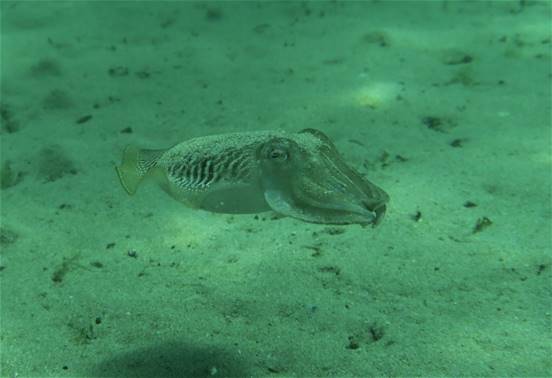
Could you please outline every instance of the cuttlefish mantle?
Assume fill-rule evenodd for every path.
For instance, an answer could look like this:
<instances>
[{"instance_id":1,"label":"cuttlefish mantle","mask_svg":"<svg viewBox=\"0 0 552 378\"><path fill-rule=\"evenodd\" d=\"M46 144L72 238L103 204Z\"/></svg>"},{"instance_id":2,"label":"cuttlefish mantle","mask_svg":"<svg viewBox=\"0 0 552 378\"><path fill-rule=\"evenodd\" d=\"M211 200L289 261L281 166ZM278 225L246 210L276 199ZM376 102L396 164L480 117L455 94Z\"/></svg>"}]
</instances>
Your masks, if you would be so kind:
<instances>
[{"instance_id":1,"label":"cuttlefish mantle","mask_svg":"<svg viewBox=\"0 0 552 378\"><path fill-rule=\"evenodd\" d=\"M121 165L116 168L121 184L128 194L133 195L144 178L151 177L170 195L188 206L213 212L238 214L257 213L272 210L281 214L309 222L329 224L378 224L384 216L389 197L383 190L363 177L354 169L347 165L332 142L323 132L313 129L306 129L296 133L288 133L281 131L266 131L225 134L194 138L164 150L147 150L130 146L125 149Z\"/></svg>"}]
</instances>

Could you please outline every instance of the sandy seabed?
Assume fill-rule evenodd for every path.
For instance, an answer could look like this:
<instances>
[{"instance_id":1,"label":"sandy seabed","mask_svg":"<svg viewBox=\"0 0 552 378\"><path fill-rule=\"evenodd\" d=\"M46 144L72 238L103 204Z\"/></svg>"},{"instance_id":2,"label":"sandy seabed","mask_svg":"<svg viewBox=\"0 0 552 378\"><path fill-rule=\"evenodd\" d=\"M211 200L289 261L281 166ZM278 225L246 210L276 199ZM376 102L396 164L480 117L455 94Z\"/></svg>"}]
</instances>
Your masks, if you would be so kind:
<instances>
[{"instance_id":1,"label":"sandy seabed","mask_svg":"<svg viewBox=\"0 0 552 378\"><path fill-rule=\"evenodd\" d=\"M1 377L132 377L499 376L532 377L552 375L551 324L551 3L543 1L449 2L141 2L1 2L1 289ZM229 132L277 129L295 131L308 127L321 129L332 138L348 163L388 192L391 199L386 217L379 227L313 225L273 214L227 215L189 209L169 197L154 185L145 185L131 198L121 189L114 170L125 144L161 149L192 137Z\"/></svg>"}]
</instances>

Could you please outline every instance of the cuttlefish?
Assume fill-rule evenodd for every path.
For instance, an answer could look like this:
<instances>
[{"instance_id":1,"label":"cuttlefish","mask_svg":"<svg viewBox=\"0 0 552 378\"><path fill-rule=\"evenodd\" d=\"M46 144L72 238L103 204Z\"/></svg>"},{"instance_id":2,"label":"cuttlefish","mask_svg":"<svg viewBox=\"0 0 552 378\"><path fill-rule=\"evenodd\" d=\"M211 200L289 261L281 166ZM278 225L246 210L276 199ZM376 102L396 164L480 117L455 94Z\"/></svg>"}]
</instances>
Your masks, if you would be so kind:
<instances>
[{"instance_id":1,"label":"cuttlefish","mask_svg":"<svg viewBox=\"0 0 552 378\"><path fill-rule=\"evenodd\" d=\"M144 178L151 177L170 195L190 207L203 209L211 212L241 214L262 212L272 210L283 215L309 222L329 224L379 224L384 216L389 197L383 190L366 179L345 162L330 139L320 130L306 129L296 133L277 131L243 132L194 138L164 150L151 150L128 146L124 151L121 165L116 168L121 184L128 194L133 195Z\"/></svg>"}]
</instances>

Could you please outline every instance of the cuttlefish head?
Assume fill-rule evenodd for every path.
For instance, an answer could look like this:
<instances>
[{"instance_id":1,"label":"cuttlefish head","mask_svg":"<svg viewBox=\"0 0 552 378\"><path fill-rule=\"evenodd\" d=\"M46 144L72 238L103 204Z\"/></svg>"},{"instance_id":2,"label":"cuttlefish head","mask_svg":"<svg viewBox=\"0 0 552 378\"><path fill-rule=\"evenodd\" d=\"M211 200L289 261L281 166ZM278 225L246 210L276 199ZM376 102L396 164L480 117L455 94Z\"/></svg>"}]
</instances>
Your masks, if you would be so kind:
<instances>
[{"instance_id":1,"label":"cuttlefish head","mask_svg":"<svg viewBox=\"0 0 552 378\"><path fill-rule=\"evenodd\" d=\"M257 155L261 169L261 183L266 201L274 211L309 222L333 224L346 224L355 223L376 225L380 223L385 213L389 197L382 189L367 180L346 164L329 138L319 130L307 129L288 137L275 137L264 143L258 148Z\"/></svg>"}]
</instances>

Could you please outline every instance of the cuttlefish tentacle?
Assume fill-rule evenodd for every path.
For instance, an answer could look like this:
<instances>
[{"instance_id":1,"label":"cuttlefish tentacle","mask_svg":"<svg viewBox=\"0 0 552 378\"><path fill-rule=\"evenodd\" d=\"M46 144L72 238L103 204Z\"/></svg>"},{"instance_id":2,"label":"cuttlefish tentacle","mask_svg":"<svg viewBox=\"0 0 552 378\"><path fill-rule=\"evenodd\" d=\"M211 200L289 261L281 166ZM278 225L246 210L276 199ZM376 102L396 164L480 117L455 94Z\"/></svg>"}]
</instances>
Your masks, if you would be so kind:
<instances>
[{"instance_id":1,"label":"cuttlefish tentacle","mask_svg":"<svg viewBox=\"0 0 552 378\"><path fill-rule=\"evenodd\" d=\"M368 181L345 163L328 137L319 130L307 129L294 134L277 131L269 131L218 135L192 139L165 150L142 150L135 147L127 147L123 155L123 163L116 168L122 185L128 194L134 194L142 181L151 176L173 197L189 206L215 212L230 213L253 213L271 210L309 222L338 224L359 223L364 224L381 222L389 198L383 190Z\"/></svg>"},{"instance_id":2,"label":"cuttlefish tentacle","mask_svg":"<svg viewBox=\"0 0 552 378\"><path fill-rule=\"evenodd\" d=\"M329 167L330 176L333 181L328 185L339 188L334 192L338 195L343 194L347 194L357 199L352 201L355 207L373 214L376 225L381 221L386 209L386 205L389 200L389 196L380 188L362 177L358 172L348 165L340 158L337 150L332 143L328 150L324 149L321 154L322 158Z\"/></svg>"}]
</instances>

